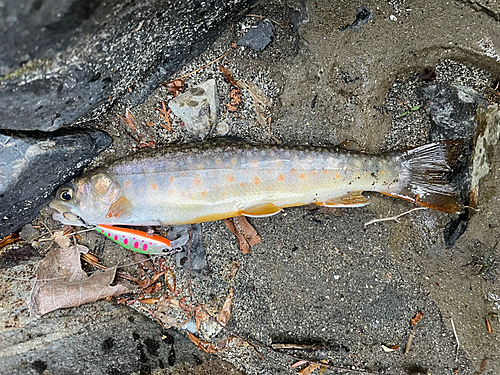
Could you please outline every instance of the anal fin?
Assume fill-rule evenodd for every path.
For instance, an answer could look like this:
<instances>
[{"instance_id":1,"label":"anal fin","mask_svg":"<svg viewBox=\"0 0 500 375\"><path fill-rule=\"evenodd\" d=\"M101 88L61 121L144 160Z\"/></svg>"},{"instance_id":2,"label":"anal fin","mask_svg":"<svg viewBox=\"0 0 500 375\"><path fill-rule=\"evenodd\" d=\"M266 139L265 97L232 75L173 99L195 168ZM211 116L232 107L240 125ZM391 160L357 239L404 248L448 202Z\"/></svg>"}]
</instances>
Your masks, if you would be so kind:
<instances>
[{"instance_id":1,"label":"anal fin","mask_svg":"<svg viewBox=\"0 0 500 375\"><path fill-rule=\"evenodd\" d=\"M106 215L106 218L116 217L117 218L121 216L127 215L131 213L132 209L131 203L124 197L121 197L113 203L111 205Z\"/></svg>"},{"instance_id":2,"label":"anal fin","mask_svg":"<svg viewBox=\"0 0 500 375\"><path fill-rule=\"evenodd\" d=\"M350 192L344 195L332 198L325 201L319 201L313 202L319 206L332 207L359 207L364 206L370 203L368 199L363 196L361 191L356 192Z\"/></svg>"},{"instance_id":3,"label":"anal fin","mask_svg":"<svg viewBox=\"0 0 500 375\"><path fill-rule=\"evenodd\" d=\"M264 203L266 204L262 204L250 207L244 209L239 211L238 214L241 215L252 217L261 217L270 216L275 214L283 209L271 203Z\"/></svg>"}]
</instances>

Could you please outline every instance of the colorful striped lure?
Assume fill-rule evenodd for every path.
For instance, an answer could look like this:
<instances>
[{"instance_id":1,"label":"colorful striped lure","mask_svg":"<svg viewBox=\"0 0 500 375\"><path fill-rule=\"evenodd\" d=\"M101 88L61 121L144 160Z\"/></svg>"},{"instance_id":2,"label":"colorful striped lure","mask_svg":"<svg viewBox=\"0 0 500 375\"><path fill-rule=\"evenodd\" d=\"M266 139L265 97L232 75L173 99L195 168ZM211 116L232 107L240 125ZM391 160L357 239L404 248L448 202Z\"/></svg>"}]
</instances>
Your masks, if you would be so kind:
<instances>
[{"instance_id":1,"label":"colorful striped lure","mask_svg":"<svg viewBox=\"0 0 500 375\"><path fill-rule=\"evenodd\" d=\"M109 225L102 225L96 225L95 230L109 238L121 246L129 250L144 254L160 255L168 253L186 244L189 238L189 235L182 236L178 239L171 241L163 237L153 234L149 234L145 232L128 228L117 227Z\"/></svg>"}]
</instances>

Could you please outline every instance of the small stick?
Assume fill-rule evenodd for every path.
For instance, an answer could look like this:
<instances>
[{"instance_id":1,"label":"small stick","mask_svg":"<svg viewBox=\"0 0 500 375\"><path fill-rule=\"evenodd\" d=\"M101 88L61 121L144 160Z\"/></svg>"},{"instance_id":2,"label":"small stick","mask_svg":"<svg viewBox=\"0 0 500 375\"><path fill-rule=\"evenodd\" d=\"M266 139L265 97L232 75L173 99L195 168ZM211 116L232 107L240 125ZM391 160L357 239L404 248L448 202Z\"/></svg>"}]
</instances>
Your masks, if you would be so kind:
<instances>
[{"instance_id":1,"label":"small stick","mask_svg":"<svg viewBox=\"0 0 500 375\"><path fill-rule=\"evenodd\" d=\"M405 347L404 354L405 358L407 356L411 348L412 342L415 334L416 326L415 324L411 332L408 340Z\"/></svg>"},{"instance_id":2,"label":"small stick","mask_svg":"<svg viewBox=\"0 0 500 375\"><path fill-rule=\"evenodd\" d=\"M457 363L458 359L458 355L459 353L460 343L458 337L453 320L451 317L450 319L453 330L455 338L457 342L456 356L455 360Z\"/></svg>"},{"instance_id":3,"label":"small stick","mask_svg":"<svg viewBox=\"0 0 500 375\"><path fill-rule=\"evenodd\" d=\"M160 85L164 86L168 83L173 81L182 79L187 77L191 75L196 73L201 70L218 61L228 55L230 53L227 53L223 55L214 60L195 70L182 76L172 80L163 83Z\"/></svg>"},{"instance_id":4,"label":"small stick","mask_svg":"<svg viewBox=\"0 0 500 375\"><path fill-rule=\"evenodd\" d=\"M409 210L407 211L395 216L377 219L373 219L369 221L364 224L365 227L371 224L378 222L389 221L393 220L397 222L399 222L398 219L403 216L415 211L429 209L426 207L416 207Z\"/></svg>"}]
</instances>

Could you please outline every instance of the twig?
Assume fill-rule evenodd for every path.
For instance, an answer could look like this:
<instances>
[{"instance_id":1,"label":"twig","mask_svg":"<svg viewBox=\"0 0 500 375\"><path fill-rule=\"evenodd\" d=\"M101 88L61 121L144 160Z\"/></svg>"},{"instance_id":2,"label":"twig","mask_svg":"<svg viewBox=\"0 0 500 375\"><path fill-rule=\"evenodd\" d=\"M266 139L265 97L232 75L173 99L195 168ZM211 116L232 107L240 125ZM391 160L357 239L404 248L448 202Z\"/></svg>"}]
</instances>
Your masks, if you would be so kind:
<instances>
[{"instance_id":1,"label":"twig","mask_svg":"<svg viewBox=\"0 0 500 375\"><path fill-rule=\"evenodd\" d=\"M201 70L218 61L228 55L230 53L227 53L223 55L214 60L195 70L182 76L172 80L162 83L161 86L165 86L168 83L173 81L182 79L187 77L191 75L196 73Z\"/></svg>"},{"instance_id":2,"label":"twig","mask_svg":"<svg viewBox=\"0 0 500 375\"><path fill-rule=\"evenodd\" d=\"M397 222L399 222L398 219L403 216L415 211L429 209L426 207L416 207L409 210L407 211L395 216L383 218L375 219L373 219L369 221L364 224L365 227L371 224L378 222L389 221L393 220Z\"/></svg>"},{"instance_id":3,"label":"twig","mask_svg":"<svg viewBox=\"0 0 500 375\"><path fill-rule=\"evenodd\" d=\"M253 17L265 19L269 19L271 21L275 23L281 27L284 27L282 23L269 18L266 16L259 15L253 14L247 14L246 17Z\"/></svg>"},{"instance_id":4,"label":"twig","mask_svg":"<svg viewBox=\"0 0 500 375\"><path fill-rule=\"evenodd\" d=\"M457 363L458 359L458 355L459 353L460 343L458 337L453 320L451 317L450 319L453 330L455 338L457 342L456 356L455 360Z\"/></svg>"},{"instance_id":5,"label":"twig","mask_svg":"<svg viewBox=\"0 0 500 375\"><path fill-rule=\"evenodd\" d=\"M411 348L412 342L415 334L416 326L417 325L415 325L412 330L409 336L409 338L406 344L404 352L404 353L405 358L408 354Z\"/></svg>"}]
</instances>

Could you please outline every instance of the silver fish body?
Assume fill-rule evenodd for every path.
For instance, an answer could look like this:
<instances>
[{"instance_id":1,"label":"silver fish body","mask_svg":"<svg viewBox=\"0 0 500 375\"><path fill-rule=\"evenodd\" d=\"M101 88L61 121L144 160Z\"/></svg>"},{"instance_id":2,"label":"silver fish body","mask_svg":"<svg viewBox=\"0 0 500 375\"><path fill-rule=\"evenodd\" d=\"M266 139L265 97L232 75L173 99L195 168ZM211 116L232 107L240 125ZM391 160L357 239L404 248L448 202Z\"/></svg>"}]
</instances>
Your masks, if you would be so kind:
<instances>
[{"instance_id":1,"label":"silver fish body","mask_svg":"<svg viewBox=\"0 0 500 375\"><path fill-rule=\"evenodd\" d=\"M54 217L64 223L73 225L108 224L132 225L183 224L215 220L241 215L264 216L279 212L282 208L313 203L320 205L339 207L355 207L365 205L368 201L360 192L373 191L409 200L421 205L447 212L459 212L462 207L458 195L447 181L451 163L456 159L456 147L452 141L437 142L404 151L373 155L325 147L268 145L233 142L213 141L148 150L116 161L110 165L90 172L60 188L50 206L59 212Z\"/></svg>"}]
</instances>

